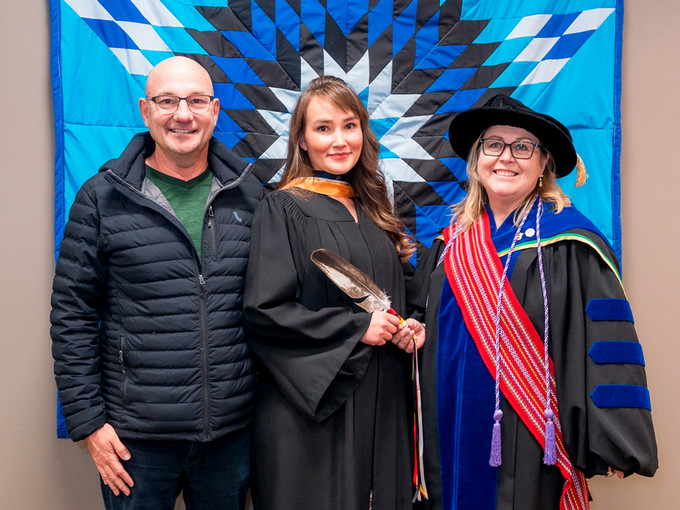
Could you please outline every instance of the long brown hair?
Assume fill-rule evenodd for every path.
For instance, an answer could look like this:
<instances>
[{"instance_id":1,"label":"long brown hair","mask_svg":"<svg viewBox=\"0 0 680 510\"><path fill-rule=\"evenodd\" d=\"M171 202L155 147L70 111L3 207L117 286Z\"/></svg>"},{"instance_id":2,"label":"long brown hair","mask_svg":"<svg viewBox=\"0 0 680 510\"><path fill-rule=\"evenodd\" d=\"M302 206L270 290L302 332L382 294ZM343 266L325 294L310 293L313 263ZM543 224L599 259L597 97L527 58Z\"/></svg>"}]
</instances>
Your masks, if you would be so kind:
<instances>
[{"instance_id":1,"label":"long brown hair","mask_svg":"<svg viewBox=\"0 0 680 510\"><path fill-rule=\"evenodd\" d=\"M357 95L348 84L339 78L332 76L321 76L311 81L308 87L299 97L291 117L285 169L279 184L279 189L296 178L312 177L314 171L307 152L300 147L300 141L304 134L308 107L312 98L317 97L335 105L342 110L351 112L359 119L363 140L361 154L356 164L347 175L348 181L354 189L357 201L378 227L382 229L394 244L402 261L407 260L415 250L415 245L411 236L406 232L402 223L396 218L394 208L388 197L384 176L379 168L379 143L376 136L370 127L368 111Z\"/></svg>"},{"instance_id":2,"label":"long brown hair","mask_svg":"<svg viewBox=\"0 0 680 510\"><path fill-rule=\"evenodd\" d=\"M453 206L454 216L453 220L458 223L461 232L468 230L482 214L488 201L488 197L479 177L478 170L478 162L481 149L481 139L484 135L486 129L471 147L467 162L468 189L466 197L460 202ZM571 205L569 198L564 192L557 182L554 159L545 149L538 149L546 151L547 159L543 174L543 180L541 188L537 184L534 190L530 192L521 206L516 209L513 219L516 226L531 205L534 197L539 194L544 201L549 203L558 214L563 208Z\"/></svg>"}]
</instances>

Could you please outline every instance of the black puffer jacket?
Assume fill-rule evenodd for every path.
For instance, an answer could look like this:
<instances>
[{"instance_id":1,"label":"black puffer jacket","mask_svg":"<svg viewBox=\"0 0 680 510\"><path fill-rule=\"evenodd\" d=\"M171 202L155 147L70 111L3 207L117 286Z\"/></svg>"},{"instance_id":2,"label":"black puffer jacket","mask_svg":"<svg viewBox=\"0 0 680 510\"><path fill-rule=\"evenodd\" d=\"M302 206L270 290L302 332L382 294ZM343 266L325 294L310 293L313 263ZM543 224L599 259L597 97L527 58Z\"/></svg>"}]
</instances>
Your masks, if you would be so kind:
<instances>
[{"instance_id":1,"label":"black puffer jacket","mask_svg":"<svg viewBox=\"0 0 680 510\"><path fill-rule=\"evenodd\" d=\"M120 158L108 162L79 191L72 206L60 250L52 294L51 331L56 380L69 432L73 440L83 439L108 421L122 438L208 441L249 425L252 413L254 390L254 370L242 329L242 289L247 263L253 211L262 194L262 187L245 163L214 138L210 142L209 166L215 175L204 218L201 261L190 238L159 190L145 176L145 159L154 151L154 143L148 133L136 134Z\"/></svg>"}]
</instances>

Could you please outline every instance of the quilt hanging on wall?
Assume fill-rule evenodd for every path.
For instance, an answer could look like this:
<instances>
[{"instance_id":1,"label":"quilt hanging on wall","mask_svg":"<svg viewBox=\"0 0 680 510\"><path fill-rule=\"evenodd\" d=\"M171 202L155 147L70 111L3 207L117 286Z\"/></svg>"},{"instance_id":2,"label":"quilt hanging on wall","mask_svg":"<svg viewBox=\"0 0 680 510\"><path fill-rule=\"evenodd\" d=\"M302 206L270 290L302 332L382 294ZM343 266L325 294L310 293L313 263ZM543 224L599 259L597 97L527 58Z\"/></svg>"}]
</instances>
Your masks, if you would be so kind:
<instances>
[{"instance_id":1,"label":"quilt hanging on wall","mask_svg":"<svg viewBox=\"0 0 680 510\"><path fill-rule=\"evenodd\" d=\"M55 182L55 248L57 253L68 211L77 190L105 162L119 155L132 135L145 129L137 104L144 93L146 75L155 64L175 54L197 59L209 72L222 108L214 135L244 159L253 163L256 174L265 185L277 182L284 163L289 119L297 97L314 77L331 74L345 79L365 102L380 143L383 172L393 186L395 203L402 221L425 249L449 221L449 206L464 196L465 163L453 153L447 139L450 120L457 112L480 105L497 92L508 94L537 110L552 115L569 127L589 175L585 187L574 188L575 172L559 181L576 206L596 224L620 256L619 183L620 127L620 70L623 0L390 0L50 0L52 35L52 70L56 139ZM59 435L67 435L60 421Z\"/></svg>"}]
</instances>

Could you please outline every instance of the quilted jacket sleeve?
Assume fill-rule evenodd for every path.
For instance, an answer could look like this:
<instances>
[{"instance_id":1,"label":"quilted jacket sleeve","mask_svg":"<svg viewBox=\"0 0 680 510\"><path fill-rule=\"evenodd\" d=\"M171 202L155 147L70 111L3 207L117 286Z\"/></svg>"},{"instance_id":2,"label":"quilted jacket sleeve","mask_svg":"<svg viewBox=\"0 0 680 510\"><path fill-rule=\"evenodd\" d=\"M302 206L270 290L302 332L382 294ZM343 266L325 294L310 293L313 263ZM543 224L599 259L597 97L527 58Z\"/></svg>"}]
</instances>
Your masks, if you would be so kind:
<instances>
[{"instance_id":1,"label":"quilted jacket sleeve","mask_svg":"<svg viewBox=\"0 0 680 510\"><path fill-rule=\"evenodd\" d=\"M51 323L52 350L54 361L54 371L68 431L74 441L81 440L105 424L106 418L99 382L99 325L105 302L105 272L99 249L100 220L92 181L78 192L71 210L62 241L53 284Z\"/></svg>"}]
</instances>

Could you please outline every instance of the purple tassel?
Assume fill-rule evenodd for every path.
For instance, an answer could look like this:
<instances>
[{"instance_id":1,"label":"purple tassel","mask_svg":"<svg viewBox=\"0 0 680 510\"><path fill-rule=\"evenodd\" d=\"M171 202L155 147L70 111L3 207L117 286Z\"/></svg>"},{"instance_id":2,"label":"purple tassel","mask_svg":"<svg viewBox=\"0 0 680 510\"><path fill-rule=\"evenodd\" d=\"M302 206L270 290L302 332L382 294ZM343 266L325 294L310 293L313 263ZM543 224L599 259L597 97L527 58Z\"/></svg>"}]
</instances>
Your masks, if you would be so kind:
<instances>
[{"instance_id":1,"label":"purple tassel","mask_svg":"<svg viewBox=\"0 0 680 510\"><path fill-rule=\"evenodd\" d=\"M500 410L495 410L494 417L495 422L493 426L492 434L491 451L489 462L490 466L497 467L501 465L502 458L501 457L501 427L500 422L504 413Z\"/></svg>"},{"instance_id":2,"label":"purple tassel","mask_svg":"<svg viewBox=\"0 0 680 510\"><path fill-rule=\"evenodd\" d=\"M551 409L546 409L544 413L546 419L545 438L544 458L543 461L545 465L554 465L557 459L556 452L555 429L553 418L554 415Z\"/></svg>"}]
</instances>

